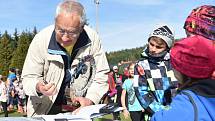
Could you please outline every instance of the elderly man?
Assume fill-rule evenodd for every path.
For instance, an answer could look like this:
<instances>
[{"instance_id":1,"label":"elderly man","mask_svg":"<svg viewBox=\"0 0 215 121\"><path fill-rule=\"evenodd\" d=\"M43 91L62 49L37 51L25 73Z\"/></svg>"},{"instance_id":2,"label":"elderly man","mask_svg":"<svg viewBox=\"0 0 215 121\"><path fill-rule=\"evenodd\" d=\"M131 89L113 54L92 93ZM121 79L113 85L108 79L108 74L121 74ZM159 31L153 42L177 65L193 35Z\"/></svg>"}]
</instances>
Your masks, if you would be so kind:
<instances>
[{"instance_id":1,"label":"elderly man","mask_svg":"<svg viewBox=\"0 0 215 121\"><path fill-rule=\"evenodd\" d=\"M86 25L86 18L83 6L80 3L73 0L64 1L57 6L55 20L55 25L48 26L48 27L40 31L34 38L29 48L24 65L22 74L24 90L29 97L27 105L27 115L32 116L44 114L56 114L62 112L62 105L64 105L65 99L65 90L68 86L72 91L70 95L74 95L73 102L78 102L81 107L94 104L97 104L103 95L108 89L107 79L107 75L105 75L109 70L108 63L105 54L103 50L97 33L87 26Z\"/></svg>"}]
</instances>

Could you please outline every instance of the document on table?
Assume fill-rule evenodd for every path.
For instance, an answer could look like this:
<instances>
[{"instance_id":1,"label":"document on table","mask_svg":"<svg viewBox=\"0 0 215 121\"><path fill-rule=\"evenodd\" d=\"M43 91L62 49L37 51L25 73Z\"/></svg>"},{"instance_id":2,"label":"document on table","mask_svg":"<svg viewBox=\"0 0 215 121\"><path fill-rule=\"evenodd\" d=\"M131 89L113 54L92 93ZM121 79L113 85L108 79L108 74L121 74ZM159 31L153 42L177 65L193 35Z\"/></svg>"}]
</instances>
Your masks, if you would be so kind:
<instances>
[{"instance_id":1,"label":"document on table","mask_svg":"<svg viewBox=\"0 0 215 121\"><path fill-rule=\"evenodd\" d=\"M44 121L93 121L89 118L87 118L81 117L77 115L73 115L69 114L71 115L67 114L59 114L55 115L41 115L38 117L42 117Z\"/></svg>"},{"instance_id":2,"label":"document on table","mask_svg":"<svg viewBox=\"0 0 215 121\"><path fill-rule=\"evenodd\" d=\"M99 110L107 104L96 104L98 105L93 105L82 107L77 114L72 114L71 112L56 114L58 115L40 115L37 117L41 117L46 121L68 121L72 120L71 121L75 120L80 121L92 121L93 118L100 117L108 113L100 113ZM120 107L118 108L113 112L115 112L123 110L122 107Z\"/></svg>"}]
</instances>

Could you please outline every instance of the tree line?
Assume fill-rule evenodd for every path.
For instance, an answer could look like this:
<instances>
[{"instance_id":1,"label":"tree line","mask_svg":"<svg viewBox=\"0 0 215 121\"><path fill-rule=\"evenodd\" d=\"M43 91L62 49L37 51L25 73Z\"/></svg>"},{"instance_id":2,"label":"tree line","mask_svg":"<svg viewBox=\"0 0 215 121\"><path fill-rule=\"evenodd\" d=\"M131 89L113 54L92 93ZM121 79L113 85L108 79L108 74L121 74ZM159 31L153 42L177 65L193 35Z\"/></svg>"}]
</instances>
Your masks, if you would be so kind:
<instances>
[{"instance_id":1,"label":"tree line","mask_svg":"<svg viewBox=\"0 0 215 121\"><path fill-rule=\"evenodd\" d=\"M15 32L11 36L6 30L4 33L0 33L0 74L6 76L8 75L8 72L9 68L15 68L22 69L27 52L29 46L33 38L37 33L37 30L35 26L33 30L34 31L24 31L19 34L17 31L17 29L15 29Z\"/></svg>"},{"instance_id":2,"label":"tree line","mask_svg":"<svg viewBox=\"0 0 215 121\"><path fill-rule=\"evenodd\" d=\"M2 35L0 32L0 74L6 76L8 73L9 68L15 68L22 69L27 52L29 46L32 40L37 33L37 30L35 26L34 29L31 31L23 31L23 32L19 34L17 31L17 29L15 29L15 32L11 36L6 30ZM110 66L116 65L120 62L125 61L123 62L130 61L137 61L140 57L141 53L143 52L144 46L135 48L130 49L126 49L117 51L109 52L108 54L106 51L107 58Z\"/></svg>"},{"instance_id":3,"label":"tree line","mask_svg":"<svg viewBox=\"0 0 215 121\"><path fill-rule=\"evenodd\" d=\"M112 52L108 53L106 53L108 61L110 66L117 65L118 65L118 63L126 62L131 61L136 61L140 58L141 54L142 53L145 46L141 47L139 47L130 49L126 49Z\"/></svg>"}]
</instances>

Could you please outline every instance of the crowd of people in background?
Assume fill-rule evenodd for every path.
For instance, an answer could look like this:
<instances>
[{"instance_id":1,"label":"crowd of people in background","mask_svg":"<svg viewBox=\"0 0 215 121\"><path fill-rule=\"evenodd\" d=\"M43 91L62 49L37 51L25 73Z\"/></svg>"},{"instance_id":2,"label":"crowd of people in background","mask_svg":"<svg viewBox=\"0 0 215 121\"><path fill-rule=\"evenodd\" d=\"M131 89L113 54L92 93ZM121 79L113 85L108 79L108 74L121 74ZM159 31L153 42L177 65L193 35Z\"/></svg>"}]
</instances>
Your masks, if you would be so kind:
<instances>
[{"instance_id":1,"label":"crowd of people in background","mask_svg":"<svg viewBox=\"0 0 215 121\"><path fill-rule=\"evenodd\" d=\"M0 100L1 104L0 106L0 110L4 112L4 116L7 117L8 117L8 113L11 112L18 111L16 112L23 114L21 115L26 115L26 106L27 96L24 91L23 88L23 86L21 78L21 70L13 68L10 68L9 70L9 74L6 76L0 75Z\"/></svg>"}]
</instances>

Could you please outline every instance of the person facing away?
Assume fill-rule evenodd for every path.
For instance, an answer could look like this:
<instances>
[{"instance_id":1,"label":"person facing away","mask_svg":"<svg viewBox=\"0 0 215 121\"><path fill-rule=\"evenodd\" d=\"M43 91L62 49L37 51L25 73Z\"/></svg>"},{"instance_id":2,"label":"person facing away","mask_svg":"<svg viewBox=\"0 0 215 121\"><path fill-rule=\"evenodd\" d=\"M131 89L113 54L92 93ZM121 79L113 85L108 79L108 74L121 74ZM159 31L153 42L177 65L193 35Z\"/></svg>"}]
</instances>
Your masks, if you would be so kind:
<instances>
[{"instance_id":1,"label":"person facing away","mask_svg":"<svg viewBox=\"0 0 215 121\"><path fill-rule=\"evenodd\" d=\"M34 38L30 44L23 68L22 75L23 82L23 86L24 90L29 97L27 104L27 117L32 116L44 114L56 114L62 112L62 105L65 105L65 88L69 86L74 91L69 95L74 95L73 102L78 102L80 105L80 107L91 105L99 103L100 100L104 93L108 91L107 76L106 74L109 70L109 66L98 35L97 33L86 25L86 17L85 13L84 8L79 2L72 0L67 0L62 2L57 6L55 20L55 24L47 27L39 32ZM76 73L72 73L80 71L79 67L84 68L79 75ZM79 63L86 59L85 57L89 57L87 61L83 61L86 63ZM76 74L75 79L73 74Z\"/></svg>"},{"instance_id":2,"label":"person facing away","mask_svg":"<svg viewBox=\"0 0 215 121\"><path fill-rule=\"evenodd\" d=\"M192 11L185 21L184 26L185 31L187 35L187 37L191 37L198 38L200 36L204 37L200 39L213 40L215 40L215 20L214 22L215 16L215 6L211 5L202 5L204 6L200 6L192 10ZM215 78L215 70L212 75L213 78Z\"/></svg>"},{"instance_id":3,"label":"person facing away","mask_svg":"<svg viewBox=\"0 0 215 121\"><path fill-rule=\"evenodd\" d=\"M108 74L108 81L109 87L108 92L109 102L113 102L112 103L114 102L114 97L117 92L116 87L116 85L114 77L114 73L112 69L111 69L109 73Z\"/></svg>"},{"instance_id":4,"label":"person facing away","mask_svg":"<svg viewBox=\"0 0 215 121\"><path fill-rule=\"evenodd\" d=\"M145 110L148 115L150 115L159 110L163 108L171 102L171 97L175 94L177 86L177 81L175 77L174 76L170 62L170 60L169 51L173 43L174 39L174 34L173 29L170 28L169 25L165 24L159 24L159 25L155 27L155 28L150 35L148 40L148 44L142 54L142 57L137 63L134 70L134 83L135 93L142 106Z\"/></svg>"},{"instance_id":5,"label":"person facing away","mask_svg":"<svg viewBox=\"0 0 215 121\"><path fill-rule=\"evenodd\" d=\"M135 63L130 63L132 64L129 64L128 68L129 74L129 78L125 80L122 86L122 88L121 101L122 107L124 108L123 110L123 114L126 119L130 116L132 120L133 121L145 121L144 116L144 110L140 104L135 94L135 92L133 86L134 69ZM127 109L126 102L126 98L127 98L128 106L128 107ZM127 97L126 96L127 93Z\"/></svg>"},{"instance_id":6,"label":"person facing away","mask_svg":"<svg viewBox=\"0 0 215 121\"><path fill-rule=\"evenodd\" d=\"M187 38L181 40L175 44L171 51L171 62L173 66L175 75L180 83L179 92L173 100L169 108L155 113L152 118L152 121L205 121L215 121L215 114L214 116L215 109L215 80L214 76L215 68L215 22L215 6L209 5L204 5L196 8L192 10L192 11L185 21L184 28L187 34Z\"/></svg>"},{"instance_id":7,"label":"person facing away","mask_svg":"<svg viewBox=\"0 0 215 121\"><path fill-rule=\"evenodd\" d=\"M6 89L8 89L9 97L9 102L8 100L9 106L9 111L13 110L15 105L17 105L15 103L16 101L15 96L14 81L16 81L17 80L15 72L15 68L9 68L9 72L6 83L7 83L8 88Z\"/></svg>"},{"instance_id":8,"label":"person facing away","mask_svg":"<svg viewBox=\"0 0 215 121\"><path fill-rule=\"evenodd\" d=\"M10 85L13 85L13 83L16 79L15 68L9 68L9 73L7 79L8 83L10 83Z\"/></svg>"}]
</instances>

